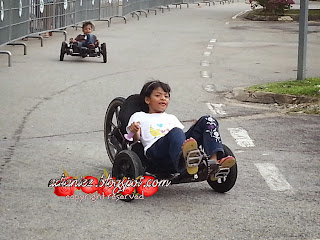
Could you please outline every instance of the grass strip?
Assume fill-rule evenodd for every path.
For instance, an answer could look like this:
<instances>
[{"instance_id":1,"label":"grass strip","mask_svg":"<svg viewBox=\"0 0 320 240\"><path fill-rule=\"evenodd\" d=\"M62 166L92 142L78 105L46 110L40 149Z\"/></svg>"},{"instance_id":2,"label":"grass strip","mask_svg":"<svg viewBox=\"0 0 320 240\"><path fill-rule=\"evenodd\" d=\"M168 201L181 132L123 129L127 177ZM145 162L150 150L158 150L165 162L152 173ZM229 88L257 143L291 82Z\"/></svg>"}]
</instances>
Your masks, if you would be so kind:
<instances>
[{"instance_id":1,"label":"grass strip","mask_svg":"<svg viewBox=\"0 0 320 240\"><path fill-rule=\"evenodd\" d=\"M284 82L274 82L265 84L255 85L247 88L247 90L254 91L261 91L277 93L282 94L286 94L302 96L318 97L320 100L320 77L318 78L308 78L304 80L282 81Z\"/></svg>"}]
</instances>

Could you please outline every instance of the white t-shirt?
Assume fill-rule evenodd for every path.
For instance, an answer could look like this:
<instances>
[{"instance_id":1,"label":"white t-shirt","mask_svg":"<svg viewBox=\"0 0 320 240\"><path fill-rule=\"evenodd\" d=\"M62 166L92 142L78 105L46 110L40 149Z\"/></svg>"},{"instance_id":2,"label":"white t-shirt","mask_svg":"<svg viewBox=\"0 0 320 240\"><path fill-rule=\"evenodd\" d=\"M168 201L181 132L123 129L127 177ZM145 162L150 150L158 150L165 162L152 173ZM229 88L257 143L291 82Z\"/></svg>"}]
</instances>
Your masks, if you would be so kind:
<instances>
[{"instance_id":1,"label":"white t-shirt","mask_svg":"<svg viewBox=\"0 0 320 240\"><path fill-rule=\"evenodd\" d=\"M134 122L140 122L141 132L141 136L140 141L144 147L144 151L146 154L147 149L160 138L167 134L172 128L177 127L182 129L185 127L181 123L177 118L177 117L171 114L163 113L151 113L153 114L142 112L135 112L130 118L128 123L127 130L129 133L129 126Z\"/></svg>"}]
</instances>

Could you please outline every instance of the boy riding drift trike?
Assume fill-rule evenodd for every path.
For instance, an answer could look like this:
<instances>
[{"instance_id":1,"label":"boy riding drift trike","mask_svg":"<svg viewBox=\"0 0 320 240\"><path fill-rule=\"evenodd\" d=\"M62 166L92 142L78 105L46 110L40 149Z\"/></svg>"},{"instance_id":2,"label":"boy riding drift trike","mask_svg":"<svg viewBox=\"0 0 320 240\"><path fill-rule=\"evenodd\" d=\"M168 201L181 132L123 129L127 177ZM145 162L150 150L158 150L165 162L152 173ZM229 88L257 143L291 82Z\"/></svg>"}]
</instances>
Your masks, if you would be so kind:
<instances>
[{"instance_id":1,"label":"boy riding drift trike","mask_svg":"<svg viewBox=\"0 0 320 240\"><path fill-rule=\"evenodd\" d=\"M81 56L82 58L89 57L99 57L103 56L103 62L106 63L107 61L107 54L106 43L102 43L99 47L99 42L96 36L92 34L94 27L93 23L89 21L90 22L84 22L82 28L83 34L79 34L75 39L71 38L68 43L66 42L62 42L62 44L60 54L60 61L64 61L64 56L65 54L73 56Z\"/></svg>"},{"instance_id":2,"label":"boy riding drift trike","mask_svg":"<svg viewBox=\"0 0 320 240\"><path fill-rule=\"evenodd\" d=\"M145 84L142 89L140 94L132 95L126 99L119 97L114 99L109 105L105 116L104 135L106 148L110 159L113 164L112 172L112 176L120 180L124 178L136 179L137 177L145 175L150 175L158 179L168 179L174 184L192 182L207 181L214 190L221 193L229 191L235 184L237 176L237 166L235 158L232 152L227 146L222 143L217 120L211 116L203 116L193 124L187 132L182 132L184 127L178 119L173 115L165 112L169 102L171 89L168 84L158 81L152 81Z\"/></svg>"}]
</instances>

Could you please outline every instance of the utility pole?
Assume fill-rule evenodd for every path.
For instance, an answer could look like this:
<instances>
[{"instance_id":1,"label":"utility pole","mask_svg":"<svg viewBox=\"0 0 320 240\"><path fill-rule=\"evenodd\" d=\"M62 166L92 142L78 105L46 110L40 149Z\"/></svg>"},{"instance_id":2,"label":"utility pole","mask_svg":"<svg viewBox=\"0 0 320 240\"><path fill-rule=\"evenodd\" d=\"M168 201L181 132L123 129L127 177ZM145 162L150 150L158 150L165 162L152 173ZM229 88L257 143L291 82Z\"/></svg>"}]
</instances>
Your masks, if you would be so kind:
<instances>
[{"instance_id":1,"label":"utility pole","mask_svg":"<svg viewBox=\"0 0 320 240\"><path fill-rule=\"evenodd\" d=\"M298 65L297 76L297 80L304 80L306 77L306 60L307 42L308 22L308 10L309 0L300 0L300 4L299 25L299 35L298 56Z\"/></svg>"}]
</instances>

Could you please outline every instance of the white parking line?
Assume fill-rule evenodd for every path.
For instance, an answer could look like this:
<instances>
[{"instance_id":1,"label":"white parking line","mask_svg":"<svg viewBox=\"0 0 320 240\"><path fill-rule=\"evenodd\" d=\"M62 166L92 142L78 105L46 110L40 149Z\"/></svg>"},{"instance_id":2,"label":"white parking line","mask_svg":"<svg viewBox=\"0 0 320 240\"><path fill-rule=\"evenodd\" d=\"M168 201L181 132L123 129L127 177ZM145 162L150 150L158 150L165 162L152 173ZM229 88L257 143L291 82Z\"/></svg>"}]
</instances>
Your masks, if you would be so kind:
<instances>
[{"instance_id":1,"label":"white parking line","mask_svg":"<svg viewBox=\"0 0 320 240\"><path fill-rule=\"evenodd\" d=\"M200 63L200 65L206 67L210 65L210 62L206 60L202 60Z\"/></svg>"},{"instance_id":2,"label":"white parking line","mask_svg":"<svg viewBox=\"0 0 320 240\"><path fill-rule=\"evenodd\" d=\"M228 128L228 129L230 133L233 137L238 145L242 147L253 147L255 146L252 139L249 136L246 130L242 128Z\"/></svg>"},{"instance_id":3,"label":"white parking line","mask_svg":"<svg viewBox=\"0 0 320 240\"><path fill-rule=\"evenodd\" d=\"M292 190L292 187L287 181L280 171L274 164L270 163L256 163L255 165L258 169L260 173L265 180L270 189L276 191L285 191Z\"/></svg>"},{"instance_id":4,"label":"white parking line","mask_svg":"<svg viewBox=\"0 0 320 240\"><path fill-rule=\"evenodd\" d=\"M210 92L214 92L215 90L214 86L215 85L210 84L206 85L204 89L206 90L204 91Z\"/></svg>"},{"instance_id":5,"label":"white parking line","mask_svg":"<svg viewBox=\"0 0 320 240\"><path fill-rule=\"evenodd\" d=\"M201 77L206 78L211 78L212 77L212 73L209 71L200 71L200 73Z\"/></svg>"},{"instance_id":6,"label":"white parking line","mask_svg":"<svg viewBox=\"0 0 320 240\"><path fill-rule=\"evenodd\" d=\"M216 115L217 114L221 115L225 115L226 113L222 108L222 106L225 106L222 104L216 104L210 103L206 103L207 106L212 113Z\"/></svg>"},{"instance_id":7,"label":"white parking line","mask_svg":"<svg viewBox=\"0 0 320 240\"><path fill-rule=\"evenodd\" d=\"M216 114L216 112L212 106L211 103L206 103L206 104L210 111L214 114Z\"/></svg>"}]
</instances>

